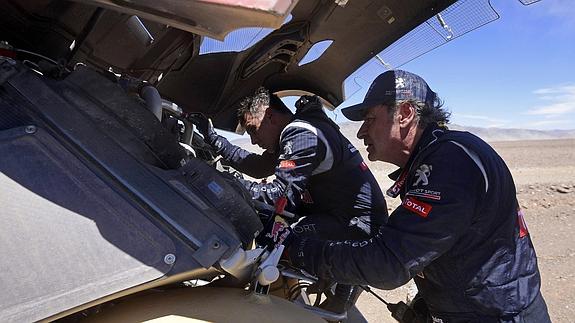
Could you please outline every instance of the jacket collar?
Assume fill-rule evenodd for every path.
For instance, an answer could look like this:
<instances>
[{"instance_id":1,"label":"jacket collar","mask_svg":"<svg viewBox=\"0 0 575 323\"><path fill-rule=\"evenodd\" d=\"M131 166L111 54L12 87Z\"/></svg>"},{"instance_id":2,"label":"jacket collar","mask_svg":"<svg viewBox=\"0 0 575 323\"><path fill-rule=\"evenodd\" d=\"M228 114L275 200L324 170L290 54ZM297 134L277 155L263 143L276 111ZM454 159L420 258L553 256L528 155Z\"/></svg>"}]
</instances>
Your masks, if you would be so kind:
<instances>
[{"instance_id":1,"label":"jacket collar","mask_svg":"<svg viewBox=\"0 0 575 323\"><path fill-rule=\"evenodd\" d=\"M439 127L435 125L429 125L424 131L422 135L416 144L416 146L409 158L407 163L402 167L393 172L387 176L396 182L387 190L386 194L391 197L397 197L403 188L405 181L410 169L412 164L421 151L422 151L433 144L445 133L445 129Z\"/></svg>"}]
</instances>

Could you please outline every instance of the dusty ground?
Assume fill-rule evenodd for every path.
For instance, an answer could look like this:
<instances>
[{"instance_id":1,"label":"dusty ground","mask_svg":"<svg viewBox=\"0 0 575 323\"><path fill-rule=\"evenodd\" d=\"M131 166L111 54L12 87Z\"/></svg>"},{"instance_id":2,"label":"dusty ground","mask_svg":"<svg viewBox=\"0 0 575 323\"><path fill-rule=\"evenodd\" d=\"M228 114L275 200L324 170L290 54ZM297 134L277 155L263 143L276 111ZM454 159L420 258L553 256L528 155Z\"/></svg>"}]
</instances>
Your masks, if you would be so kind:
<instances>
[{"instance_id":1,"label":"dusty ground","mask_svg":"<svg viewBox=\"0 0 575 323\"><path fill-rule=\"evenodd\" d=\"M575 318L575 275L573 269L575 265L575 239L572 234L575 227L575 139L543 140L495 142L491 144L504 159L513 173L517 188L519 201L523 208L532 239L537 252L542 278L542 292L548 306L552 322L573 322ZM386 308L374 297L364 292L358 303L358 308L370 322L394 322ZM370 165L384 191L391 183L386 174L394 168L378 162ZM392 291L375 291L387 301L396 302L405 299L409 286L404 286ZM392 208L397 205L397 200L388 202Z\"/></svg>"}]
</instances>

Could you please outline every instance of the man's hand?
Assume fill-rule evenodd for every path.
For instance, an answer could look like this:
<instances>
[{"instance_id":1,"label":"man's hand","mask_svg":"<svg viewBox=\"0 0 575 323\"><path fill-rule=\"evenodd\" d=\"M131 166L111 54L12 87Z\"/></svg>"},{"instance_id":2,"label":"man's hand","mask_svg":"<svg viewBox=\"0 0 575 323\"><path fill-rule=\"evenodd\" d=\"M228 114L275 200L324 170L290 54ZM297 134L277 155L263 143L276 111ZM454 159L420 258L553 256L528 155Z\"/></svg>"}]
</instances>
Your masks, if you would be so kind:
<instances>
[{"instance_id":1,"label":"man's hand","mask_svg":"<svg viewBox=\"0 0 575 323\"><path fill-rule=\"evenodd\" d=\"M188 118L191 122L195 124L197 129L204 138L204 142L211 144L217 140L217 134L214 129L211 119L210 119L201 113L191 113Z\"/></svg>"}]
</instances>

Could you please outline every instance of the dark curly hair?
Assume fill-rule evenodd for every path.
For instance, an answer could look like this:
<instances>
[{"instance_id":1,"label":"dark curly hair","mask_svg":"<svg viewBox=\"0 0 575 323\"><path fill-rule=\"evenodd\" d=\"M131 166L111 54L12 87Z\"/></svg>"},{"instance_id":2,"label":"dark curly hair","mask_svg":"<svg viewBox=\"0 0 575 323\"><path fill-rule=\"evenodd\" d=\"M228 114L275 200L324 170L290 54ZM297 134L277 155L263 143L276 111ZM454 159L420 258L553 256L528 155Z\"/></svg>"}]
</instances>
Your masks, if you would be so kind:
<instances>
[{"instance_id":1,"label":"dark curly hair","mask_svg":"<svg viewBox=\"0 0 575 323\"><path fill-rule=\"evenodd\" d=\"M237 113L238 120L243 124L245 115L260 116L264 114L267 108L272 108L276 112L283 114L293 114L289 109L277 95L271 93L264 87L259 87L252 96L247 96L240 101Z\"/></svg>"}]
</instances>

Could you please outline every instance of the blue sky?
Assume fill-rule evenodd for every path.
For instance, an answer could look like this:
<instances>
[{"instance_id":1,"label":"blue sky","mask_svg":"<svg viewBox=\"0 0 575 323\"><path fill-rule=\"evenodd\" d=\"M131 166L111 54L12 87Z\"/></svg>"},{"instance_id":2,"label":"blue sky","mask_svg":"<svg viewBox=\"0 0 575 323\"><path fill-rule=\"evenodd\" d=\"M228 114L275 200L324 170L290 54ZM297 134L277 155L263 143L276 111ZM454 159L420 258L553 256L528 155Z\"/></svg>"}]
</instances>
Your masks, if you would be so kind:
<instances>
[{"instance_id":1,"label":"blue sky","mask_svg":"<svg viewBox=\"0 0 575 323\"><path fill-rule=\"evenodd\" d=\"M471 126L508 128L551 129L575 129L575 18L575 2L571 0L545 0L526 6L515 0L491 0L492 5L500 15L499 19L452 41L400 67L425 78L433 90L443 98L446 106L452 113L452 123ZM355 93L346 93L349 97L340 108L362 100L374 74L372 71L366 79L360 75L349 81L361 85L354 87ZM371 67L377 66L383 72L385 68L373 60ZM337 108L337 121L341 122L344 118Z\"/></svg>"}]
</instances>

